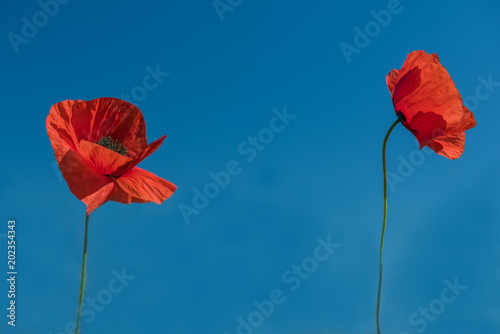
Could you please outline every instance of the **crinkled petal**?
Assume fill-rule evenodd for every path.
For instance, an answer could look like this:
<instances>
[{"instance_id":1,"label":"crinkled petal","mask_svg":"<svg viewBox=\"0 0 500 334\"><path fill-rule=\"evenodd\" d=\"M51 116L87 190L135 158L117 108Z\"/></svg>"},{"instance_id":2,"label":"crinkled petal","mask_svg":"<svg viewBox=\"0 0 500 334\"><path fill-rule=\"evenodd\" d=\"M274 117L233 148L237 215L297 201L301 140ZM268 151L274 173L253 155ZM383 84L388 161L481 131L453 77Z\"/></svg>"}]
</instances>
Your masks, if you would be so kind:
<instances>
[{"instance_id":1,"label":"crinkled petal","mask_svg":"<svg viewBox=\"0 0 500 334\"><path fill-rule=\"evenodd\" d=\"M64 156L68 150L76 150L78 143L75 133L71 124L72 112L72 108L76 101L67 100L56 104L51 107L49 114L46 120L46 126L48 135L56 157L58 164Z\"/></svg>"},{"instance_id":2,"label":"crinkled petal","mask_svg":"<svg viewBox=\"0 0 500 334\"><path fill-rule=\"evenodd\" d=\"M134 197L122 189L119 184L115 181L115 186L113 190L108 197L108 200L117 202L125 204L136 203L146 203L151 201L141 199Z\"/></svg>"},{"instance_id":3,"label":"crinkled petal","mask_svg":"<svg viewBox=\"0 0 500 334\"><path fill-rule=\"evenodd\" d=\"M99 98L94 100L86 101L77 100L72 106L72 115L71 124L78 140L85 140L96 143L103 137L109 136L121 143L127 148L129 154L133 156L138 154L147 148L146 129L144 118L140 110L132 104L126 101L114 98Z\"/></svg>"},{"instance_id":4,"label":"crinkled petal","mask_svg":"<svg viewBox=\"0 0 500 334\"><path fill-rule=\"evenodd\" d=\"M70 190L76 197L87 205L87 216L98 207L106 202L108 196L114 188L114 182L108 177L104 176L96 171L94 167L89 164L86 160L73 150L69 150L61 160L59 163L60 170L68 185Z\"/></svg>"},{"instance_id":5,"label":"crinkled petal","mask_svg":"<svg viewBox=\"0 0 500 334\"><path fill-rule=\"evenodd\" d=\"M386 82L390 92L392 98L394 90L396 84L397 78L399 74L399 70L394 69L387 75L386 80Z\"/></svg>"},{"instance_id":6,"label":"crinkled petal","mask_svg":"<svg viewBox=\"0 0 500 334\"><path fill-rule=\"evenodd\" d=\"M412 120L415 115L420 112L426 113L431 112L442 116L446 123L445 131L457 132L458 126L462 121L464 114L463 103L460 95L454 83L446 70L440 63L439 59L436 54L430 55L423 51L414 51L408 55L401 69L395 84L393 95L393 101L396 112L400 111L404 114L409 127L413 129Z\"/></svg>"},{"instance_id":7,"label":"crinkled petal","mask_svg":"<svg viewBox=\"0 0 500 334\"><path fill-rule=\"evenodd\" d=\"M401 111L395 106L399 106L400 101L414 92L421 84L421 70L417 67L415 67L403 75L399 76L392 95L395 108L397 111ZM409 117L403 112L407 118Z\"/></svg>"},{"instance_id":8,"label":"crinkled petal","mask_svg":"<svg viewBox=\"0 0 500 334\"><path fill-rule=\"evenodd\" d=\"M91 195L81 200L87 205L87 210L86 215L90 215L92 211L93 211L108 201L108 199L107 199L109 195L113 190L115 186L114 183L109 183Z\"/></svg>"},{"instance_id":9,"label":"crinkled petal","mask_svg":"<svg viewBox=\"0 0 500 334\"><path fill-rule=\"evenodd\" d=\"M122 166L128 163L134 159L129 158L103 146L84 140L80 141L80 153L84 159L90 163L96 170L96 171L102 175L116 175L116 172L120 166Z\"/></svg>"},{"instance_id":10,"label":"crinkled petal","mask_svg":"<svg viewBox=\"0 0 500 334\"><path fill-rule=\"evenodd\" d=\"M402 123L415 135L419 143L421 149L430 141L435 138L442 136L446 127L446 122L441 115L431 112L419 112L413 117L412 121L409 125L405 122Z\"/></svg>"},{"instance_id":11,"label":"crinkled petal","mask_svg":"<svg viewBox=\"0 0 500 334\"><path fill-rule=\"evenodd\" d=\"M456 127L453 131L465 131L476 126L476 122L473 114L467 107L463 106L463 116L461 121Z\"/></svg>"},{"instance_id":12,"label":"crinkled petal","mask_svg":"<svg viewBox=\"0 0 500 334\"><path fill-rule=\"evenodd\" d=\"M164 136L148 145L146 149L139 154L125 162L120 166L117 169L113 174L118 176L125 174L129 170L133 169L138 164L149 156L161 146L164 140L168 136L164 135Z\"/></svg>"},{"instance_id":13,"label":"crinkled petal","mask_svg":"<svg viewBox=\"0 0 500 334\"><path fill-rule=\"evenodd\" d=\"M153 202L160 204L171 196L175 191L177 187L172 183L157 176L152 173L137 167L135 167L120 177L115 180L116 184L125 192L131 196L131 198L136 198L148 202ZM119 196L123 196L121 193Z\"/></svg>"},{"instance_id":14,"label":"crinkled petal","mask_svg":"<svg viewBox=\"0 0 500 334\"><path fill-rule=\"evenodd\" d=\"M460 157L464 151L465 145L465 132L459 132L461 133L448 134L437 138L429 142L427 146L434 150L437 153L450 159L456 159Z\"/></svg>"}]
</instances>

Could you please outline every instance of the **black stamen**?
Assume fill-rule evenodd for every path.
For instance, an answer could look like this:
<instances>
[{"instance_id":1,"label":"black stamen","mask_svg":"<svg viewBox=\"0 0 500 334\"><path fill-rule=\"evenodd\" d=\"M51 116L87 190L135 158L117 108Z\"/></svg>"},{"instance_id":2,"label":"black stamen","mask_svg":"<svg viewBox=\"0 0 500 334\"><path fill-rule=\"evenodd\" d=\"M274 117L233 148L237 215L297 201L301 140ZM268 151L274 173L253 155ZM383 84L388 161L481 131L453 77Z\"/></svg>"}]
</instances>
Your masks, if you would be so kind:
<instances>
[{"instance_id":1,"label":"black stamen","mask_svg":"<svg viewBox=\"0 0 500 334\"><path fill-rule=\"evenodd\" d=\"M124 145L115 140L108 136L104 137L104 136L96 143L99 145L103 146L120 154L126 156L126 155L128 151Z\"/></svg>"}]
</instances>

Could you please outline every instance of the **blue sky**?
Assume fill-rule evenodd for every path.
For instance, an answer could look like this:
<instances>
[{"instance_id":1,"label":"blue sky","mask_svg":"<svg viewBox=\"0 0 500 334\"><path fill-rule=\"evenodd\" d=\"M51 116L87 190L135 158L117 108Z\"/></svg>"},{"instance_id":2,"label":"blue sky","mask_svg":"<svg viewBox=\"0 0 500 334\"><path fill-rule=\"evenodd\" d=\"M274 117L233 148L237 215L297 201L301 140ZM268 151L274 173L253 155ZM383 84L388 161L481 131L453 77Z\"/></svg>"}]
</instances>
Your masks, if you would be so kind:
<instances>
[{"instance_id":1,"label":"blue sky","mask_svg":"<svg viewBox=\"0 0 500 334\"><path fill-rule=\"evenodd\" d=\"M194 2L62 1L57 3L31 0L20 3L0 1L2 121L0 125L3 147L0 233L6 233L9 218L17 221L17 327L7 326L7 281L0 282L0 330L4 333L69 333L76 316L86 206L72 195L54 165L55 157L46 133L45 120L52 105L62 100L129 96L145 115L149 142L168 134L163 146L139 166L175 183L179 190L163 205L106 203L91 214L86 296L96 300L87 304L81 333L224 333L356 334L375 333L375 307L378 272L378 251L383 210L381 148L384 135L396 118L384 77L392 68L400 68L407 54L416 49L438 54L475 116L478 125L467 133L466 148L462 158L452 161L434 154L419 153L414 136L401 125L395 129L388 143L388 171L406 175L390 190L381 317L383 334L500 333L500 243L500 195L498 133L500 94L499 2L493 1L341 1L311 4L305 2L226 0ZM214 191L187 220L180 208L193 205L197 191ZM212 175L228 169L234 172L225 186L214 189ZM143 82L150 72L156 72L156 86L147 91ZM409 170L398 171L403 161L416 161ZM347 58L339 45L357 47ZM355 35L372 28L362 44ZM259 137L258 149L251 146L251 138ZM294 271L295 266L307 267L310 273Z\"/></svg>"}]
</instances>

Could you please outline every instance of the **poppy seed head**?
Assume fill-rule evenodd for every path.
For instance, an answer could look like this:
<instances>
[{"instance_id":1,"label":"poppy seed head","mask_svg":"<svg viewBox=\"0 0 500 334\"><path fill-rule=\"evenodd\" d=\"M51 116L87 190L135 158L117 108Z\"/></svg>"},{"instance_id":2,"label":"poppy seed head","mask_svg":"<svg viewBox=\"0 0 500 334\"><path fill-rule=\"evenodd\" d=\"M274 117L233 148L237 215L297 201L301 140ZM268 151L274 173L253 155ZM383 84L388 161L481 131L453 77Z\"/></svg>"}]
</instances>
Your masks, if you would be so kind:
<instances>
[{"instance_id":1,"label":"poppy seed head","mask_svg":"<svg viewBox=\"0 0 500 334\"><path fill-rule=\"evenodd\" d=\"M404 114L400 111L397 111L396 116L397 114L397 116L402 122L406 122L406 118Z\"/></svg>"},{"instance_id":2,"label":"poppy seed head","mask_svg":"<svg viewBox=\"0 0 500 334\"><path fill-rule=\"evenodd\" d=\"M102 136L100 140L96 143L99 145L103 146L120 154L126 156L126 155L128 151L124 145L116 140L112 139L110 136Z\"/></svg>"}]
</instances>

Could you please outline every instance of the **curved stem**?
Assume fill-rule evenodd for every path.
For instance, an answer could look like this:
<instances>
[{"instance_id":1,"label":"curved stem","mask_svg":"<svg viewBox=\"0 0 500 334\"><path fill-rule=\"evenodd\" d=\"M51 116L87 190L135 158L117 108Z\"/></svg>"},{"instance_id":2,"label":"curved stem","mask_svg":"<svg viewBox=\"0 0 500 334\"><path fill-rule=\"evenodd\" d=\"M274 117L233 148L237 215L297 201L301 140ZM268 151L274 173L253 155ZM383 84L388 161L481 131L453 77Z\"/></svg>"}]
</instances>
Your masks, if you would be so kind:
<instances>
[{"instance_id":1,"label":"curved stem","mask_svg":"<svg viewBox=\"0 0 500 334\"><path fill-rule=\"evenodd\" d=\"M383 163L384 185L384 205L383 224L381 237L380 250L380 259L379 273L378 292L377 299L376 314L377 334L381 333L380 329L379 320L380 302L382 282L382 269L383 249L385 233L386 226L387 210L387 183L386 160L386 145L389 137L391 133L394 128L400 121L400 119L396 120L389 129L384 139L382 152L383 158Z\"/></svg>"},{"instance_id":2,"label":"curved stem","mask_svg":"<svg viewBox=\"0 0 500 334\"><path fill-rule=\"evenodd\" d=\"M80 325L82 306L84 291L85 284L86 266L87 251L88 235L88 227L89 215L86 215L85 224L84 249L83 247L83 258L81 276L80 294L79 299L79 303L77 321L75 334L78 334Z\"/></svg>"}]
</instances>

